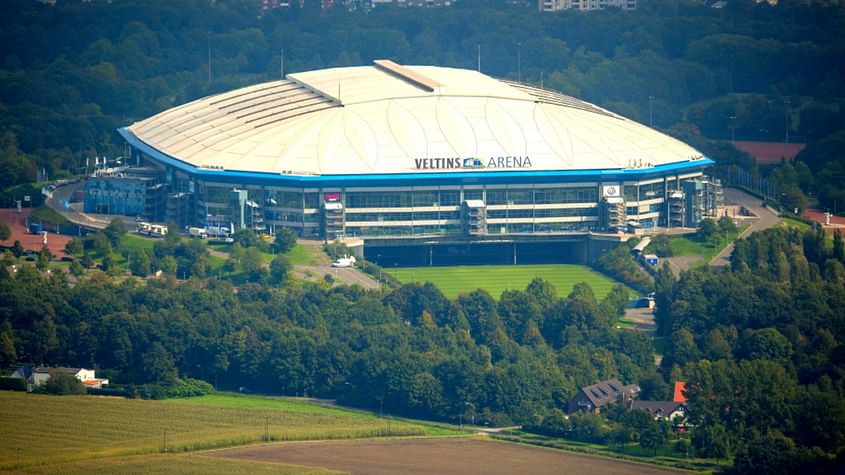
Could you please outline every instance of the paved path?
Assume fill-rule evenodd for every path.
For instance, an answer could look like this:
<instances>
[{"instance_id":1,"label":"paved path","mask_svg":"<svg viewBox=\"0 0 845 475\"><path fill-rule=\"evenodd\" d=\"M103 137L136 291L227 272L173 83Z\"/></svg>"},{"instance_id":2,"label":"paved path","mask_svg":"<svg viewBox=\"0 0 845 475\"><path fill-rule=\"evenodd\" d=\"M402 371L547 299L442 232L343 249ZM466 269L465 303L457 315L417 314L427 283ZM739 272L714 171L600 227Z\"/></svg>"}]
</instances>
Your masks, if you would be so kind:
<instances>
[{"instance_id":1,"label":"paved path","mask_svg":"<svg viewBox=\"0 0 845 475\"><path fill-rule=\"evenodd\" d=\"M356 268L338 268L327 265L316 265L312 266L306 265L295 265L294 270L300 277L309 280L315 280L320 279L327 274L331 275L338 282L351 285L355 284L367 289L377 289L380 287L378 283L366 274Z\"/></svg>"},{"instance_id":2,"label":"paved path","mask_svg":"<svg viewBox=\"0 0 845 475\"><path fill-rule=\"evenodd\" d=\"M729 204L736 204L741 205L756 215L758 219L754 220L748 228L740 234L737 239L743 238L754 232L777 226L780 222L779 216L770 209L761 205L760 199L739 190L731 188L725 188L724 191L725 202ZM710 261L710 265L714 267L719 267L729 265L731 255L735 246L731 243Z\"/></svg>"},{"instance_id":3,"label":"paved path","mask_svg":"<svg viewBox=\"0 0 845 475\"><path fill-rule=\"evenodd\" d=\"M634 328L643 332L651 336L656 332L656 325L654 317L654 309L641 307L639 308L626 308L624 318L631 321Z\"/></svg>"}]
</instances>

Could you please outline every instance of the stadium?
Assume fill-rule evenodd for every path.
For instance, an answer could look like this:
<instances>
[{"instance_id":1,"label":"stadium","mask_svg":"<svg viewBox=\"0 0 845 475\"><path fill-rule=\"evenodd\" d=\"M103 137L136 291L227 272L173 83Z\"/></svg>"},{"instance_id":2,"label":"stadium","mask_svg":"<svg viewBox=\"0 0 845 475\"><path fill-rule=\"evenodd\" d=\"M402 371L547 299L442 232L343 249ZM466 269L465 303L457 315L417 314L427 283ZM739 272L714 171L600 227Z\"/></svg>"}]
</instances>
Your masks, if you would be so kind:
<instances>
[{"instance_id":1,"label":"stadium","mask_svg":"<svg viewBox=\"0 0 845 475\"><path fill-rule=\"evenodd\" d=\"M138 215L153 221L172 221L184 226L203 226L212 231L245 227L272 234L283 226L303 237L327 239L344 238L362 242L368 259L433 264L458 256L482 262L524 262L546 260L551 253L563 260L582 261L625 238L623 232L696 225L702 216L714 213L719 187L703 175L713 162L688 145L645 126L578 99L525 84L492 78L476 71L432 66L403 66L383 59L369 66L336 68L291 74L282 80L245 87L178 106L119 130L132 149L132 160L142 166L103 171L86 183L86 211Z\"/></svg>"}]
</instances>

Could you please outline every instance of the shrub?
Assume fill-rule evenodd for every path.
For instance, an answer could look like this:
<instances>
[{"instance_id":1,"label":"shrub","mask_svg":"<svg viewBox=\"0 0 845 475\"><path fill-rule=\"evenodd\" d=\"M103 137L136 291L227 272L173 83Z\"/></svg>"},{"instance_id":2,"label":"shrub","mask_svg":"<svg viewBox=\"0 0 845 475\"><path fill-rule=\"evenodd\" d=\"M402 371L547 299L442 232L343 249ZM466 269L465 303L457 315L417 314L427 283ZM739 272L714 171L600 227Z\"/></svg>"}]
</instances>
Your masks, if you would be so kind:
<instances>
[{"instance_id":1,"label":"shrub","mask_svg":"<svg viewBox=\"0 0 845 475\"><path fill-rule=\"evenodd\" d=\"M214 389L212 385L204 381L190 378L186 378L184 379L179 379L171 386L166 389L166 395L170 398L182 398L193 397L213 393Z\"/></svg>"},{"instance_id":2,"label":"shrub","mask_svg":"<svg viewBox=\"0 0 845 475\"><path fill-rule=\"evenodd\" d=\"M27 383L25 379L20 378L0 377L0 390L23 391L23 392L27 391Z\"/></svg>"},{"instance_id":3,"label":"shrub","mask_svg":"<svg viewBox=\"0 0 845 475\"><path fill-rule=\"evenodd\" d=\"M67 374L57 373L51 375L47 381L37 386L33 392L45 394L60 395L82 395L86 394L86 389L83 383L74 376Z\"/></svg>"}]
</instances>

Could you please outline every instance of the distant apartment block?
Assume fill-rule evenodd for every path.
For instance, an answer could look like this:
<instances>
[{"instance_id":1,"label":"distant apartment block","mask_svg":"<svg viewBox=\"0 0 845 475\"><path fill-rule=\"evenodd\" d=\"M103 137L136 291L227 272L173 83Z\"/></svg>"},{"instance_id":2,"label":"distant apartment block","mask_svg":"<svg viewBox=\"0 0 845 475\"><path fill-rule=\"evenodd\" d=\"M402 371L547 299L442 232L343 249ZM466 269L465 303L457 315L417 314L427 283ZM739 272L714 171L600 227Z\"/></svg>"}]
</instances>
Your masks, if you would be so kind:
<instances>
[{"instance_id":1,"label":"distant apartment block","mask_svg":"<svg viewBox=\"0 0 845 475\"><path fill-rule=\"evenodd\" d=\"M601 10L610 7L620 8L624 10L635 10L637 5L636 0L538 0L538 6L540 11L547 12L551 12L563 10L573 10L586 11Z\"/></svg>"},{"instance_id":2,"label":"distant apartment block","mask_svg":"<svg viewBox=\"0 0 845 475\"><path fill-rule=\"evenodd\" d=\"M319 1L322 9L326 10L336 5L341 6L349 10L366 9L370 9L375 8L381 5L395 4L402 7L438 7L451 6L456 0L259 0L259 7L261 16L265 15L272 10L278 8L286 8L298 3L299 7L304 7L306 2L310 2Z\"/></svg>"}]
</instances>

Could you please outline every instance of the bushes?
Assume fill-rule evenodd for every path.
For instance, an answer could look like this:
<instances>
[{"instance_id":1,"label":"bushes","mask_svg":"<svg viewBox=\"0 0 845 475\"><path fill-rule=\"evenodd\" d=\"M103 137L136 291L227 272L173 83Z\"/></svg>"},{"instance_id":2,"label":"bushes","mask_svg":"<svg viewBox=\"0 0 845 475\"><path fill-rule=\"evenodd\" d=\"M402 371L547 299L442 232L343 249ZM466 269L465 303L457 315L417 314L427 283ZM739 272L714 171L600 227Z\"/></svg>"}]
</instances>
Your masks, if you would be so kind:
<instances>
[{"instance_id":1,"label":"bushes","mask_svg":"<svg viewBox=\"0 0 845 475\"><path fill-rule=\"evenodd\" d=\"M86 395L86 389L84 384L73 375L57 373L51 375L47 381L35 387L34 393L58 395Z\"/></svg>"},{"instance_id":2,"label":"bushes","mask_svg":"<svg viewBox=\"0 0 845 475\"><path fill-rule=\"evenodd\" d=\"M23 391L23 392L27 391L27 383L25 379L20 378L0 377L0 390Z\"/></svg>"},{"instance_id":3,"label":"bushes","mask_svg":"<svg viewBox=\"0 0 845 475\"><path fill-rule=\"evenodd\" d=\"M214 389L212 385L204 381L190 378L186 378L184 379L179 379L171 386L165 389L166 395L169 398L185 398L206 395L214 392Z\"/></svg>"},{"instance_id":4,"label":"bushes","mask_svg":"<svg viewBox=\"0 0 845 475\"><path fill-rule=\"evenodd\" d=\"M653 291L653 283L649 277L634 261L630 254L631 249L628 245L623 244L601 256L596 262L596 267L602 272L613 277L642 292L648 292Z\"/></svg>"}]
</instances>

